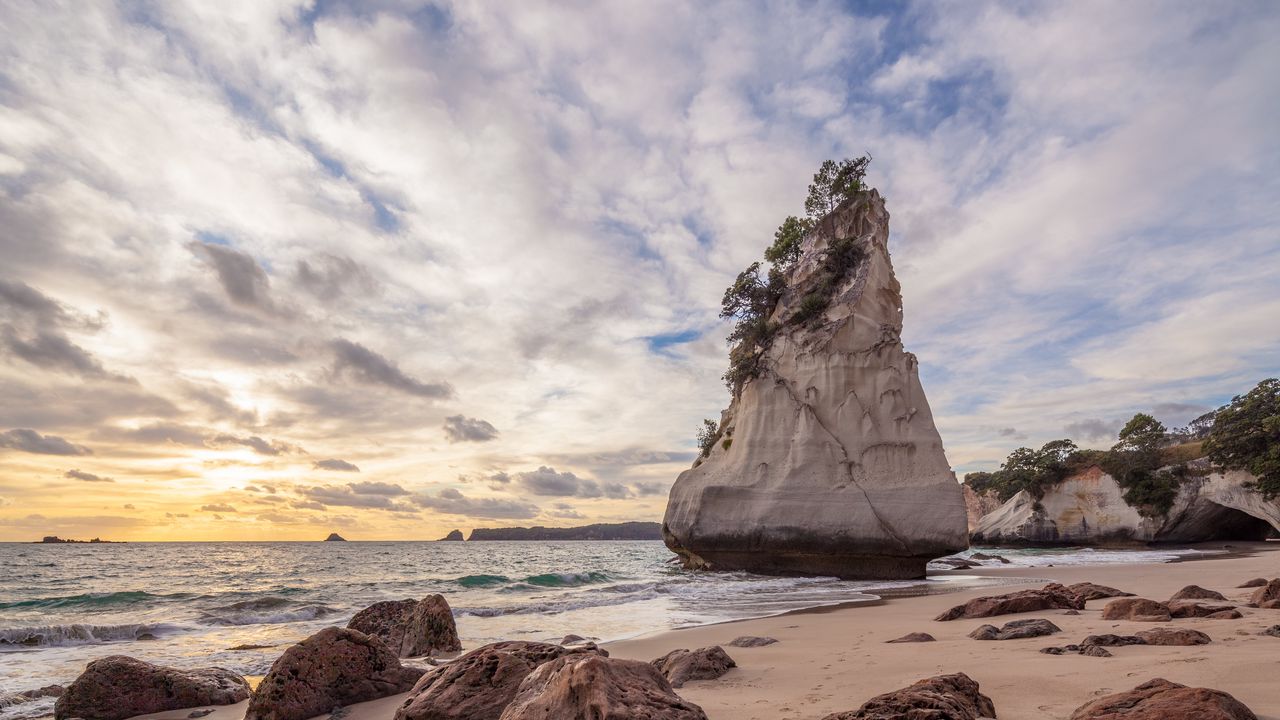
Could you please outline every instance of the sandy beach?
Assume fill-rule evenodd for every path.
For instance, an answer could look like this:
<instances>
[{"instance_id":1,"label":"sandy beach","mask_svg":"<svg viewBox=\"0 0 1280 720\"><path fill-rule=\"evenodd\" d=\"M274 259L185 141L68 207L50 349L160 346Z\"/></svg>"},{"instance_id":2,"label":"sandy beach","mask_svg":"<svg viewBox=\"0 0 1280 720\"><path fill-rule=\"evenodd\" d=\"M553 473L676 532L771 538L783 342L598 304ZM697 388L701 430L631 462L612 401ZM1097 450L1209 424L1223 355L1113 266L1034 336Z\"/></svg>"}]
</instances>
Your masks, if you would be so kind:
<instances>
[{"instance_id":1,"label":"sandy beach","mask_svg":"<svg viewBox=\"0 0 1280 720\"><path fill-rule=\"evenodd\" d=\"M996 626L1017 618L1046 617L1064 632L1034 639L982 642L966 636L986 620L933 621L938 614L971 598L1039 586L1046 582L1096 582L1162 601L1190 583L1221 592L1234 602L1243 603L1252 591L1235 587L1254 577L1280 577L1280 544L1252 544L1247 555L1199 561L1160 564L970 570L964 573L1008 577L1016 583L1005 588L887 599L883 603L697 627L606 644L612 656L649 661L674 649L725 645L739 666L718 680L689 682L678 694L702 706L713 720L815 719L831 712L855 709L870 697L936 674L965 672L979 682L1003 719L1066 719L1074 709L1097 696L1129 689L1153 677L1226 691L1250 707L1263 720L1280 720L1280 639L1259 634L1280 621L1280 611L1242 608L1243 620L1180 619L1167 623L1102 621L1101 608L1108 600L1094 600L1077 616L1059 610L991 618ZM1113 648L1114 658L1040 654L1040 648L1079 642L1085 635L1103 633L1130 634L1156 626L1188 627L1206 632L1214 642L1192 647L1136 646ZM390 720L403 695L351 706L346 720ZM727 647L728 642L742 635L770 636L780 642L759 648ZM932 643L885 644L909 632L928 632L938 639ZM245 703L216 709L208 720L239 720ZM185 720L190 709L143 716L160 720Z\"/></svg>"}]
</instances>

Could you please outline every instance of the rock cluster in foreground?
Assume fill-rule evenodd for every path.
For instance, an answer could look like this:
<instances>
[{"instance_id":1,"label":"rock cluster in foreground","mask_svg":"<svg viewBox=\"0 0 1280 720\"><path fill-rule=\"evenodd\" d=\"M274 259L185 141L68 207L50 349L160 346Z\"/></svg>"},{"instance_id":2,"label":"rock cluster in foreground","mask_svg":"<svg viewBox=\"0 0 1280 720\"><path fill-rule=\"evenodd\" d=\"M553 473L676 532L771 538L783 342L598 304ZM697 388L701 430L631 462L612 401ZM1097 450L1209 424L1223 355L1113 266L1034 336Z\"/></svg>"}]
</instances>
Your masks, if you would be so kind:
<instances>
[{"instance_id":1,"label":"rock cluster in foreground","mask_svg":"<svg viewBox=\"0 0 1280 720\"><path fill-rule=\"evenodd\" d=\"M427 656L436 653L461 651L462 647L451 610L445 598L439 594L434 594L420 600L385 601L377 603L357 613L348 623L347 627L379 638L400 657L412 657Z\"/></svg>"},{"instance_id":2,"label":"rock cluster in foreground","mask_svg":"<svg viewBox=\"0 0 1280 720\"><path fill-rule=\"evenodd\" d=\"M779 327L762 350L756 371L735 392L707 456L679 476L671 490L663 526L663 539L689 568L745 570L765 573L830 575L845 578L923 578L928 560L962 551L968 546L965 503L946 457L918 376L917 360L902 346L902 298L888 253L888 213L875 190L857 193L822 221L802 242L800 259L786 274L787 288L767 321ZM825 263L832 246L849 247L862 258L835 285ZM825 304L821 312L801 322L794 319L816 299Z\"/></svg>"},{"instance_id":3,"label":"rock cluster in foreground","mask_svg":"<svg viewBox=\"0 0 1280 720\"><path fill-rule=\"evenodd\" d=\"M55 705L55 717L61 720L68 718L82 718L86 720L121 720L137 715L208 705L224 705L238 703L250 697L250 687L243 677L223 668L183 670L156 665L125 656L109 656L89 663L84 672L59 695Z\"/></svg>"}]
</instances>

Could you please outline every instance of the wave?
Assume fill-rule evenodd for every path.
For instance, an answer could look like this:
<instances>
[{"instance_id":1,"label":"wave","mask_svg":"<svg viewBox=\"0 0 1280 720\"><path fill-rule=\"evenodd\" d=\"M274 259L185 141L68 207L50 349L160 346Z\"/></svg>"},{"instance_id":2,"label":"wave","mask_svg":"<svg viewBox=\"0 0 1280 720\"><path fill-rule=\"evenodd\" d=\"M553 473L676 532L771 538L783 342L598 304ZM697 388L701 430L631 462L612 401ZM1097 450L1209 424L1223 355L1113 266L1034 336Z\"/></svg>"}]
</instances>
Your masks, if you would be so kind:
<instances>
[{"instance_id":1,"label":"wave","mask_svg":"<svg viewBox=\"0 0 1280 720\"><path fill-rule=\"evenodd\" d=\"M570 599L564 599L518 606L454 608L454 616L471 616L485 618L526 614L555 615L579 609L620 605L658 598L662 595L657 590L621 595L600 595Z\"/></svg>"},{"instance_id":2,"label":"wave","mask_svg":"<svg viewBox=\"0 0 1280 720\"><path fill-rule=\"evenodd\" d=\"M510 582L510 578L499 575L489 575L482 574L478 575L470 575L455 579L455 582L459 585L466 588L480 588L506 584Z\"/></svg>"},{"instance_id":3,"label":"wave","mask_svg":"<svg viewBox=\"0 0 1280 720\"><path fill-rule=\"evenodd\" d=\"M240 601L201 612L200 623L208 625L233 626L287 623L313 620L335 614L338 610L319 603L302 603L284 598L269 596L250 600Z\"/></svg>"},{"instance_id":4,"label":"wave","mask_svg":"<svg viewBox=\"0 0 1280 720\"><path fill-rule=\"evenodd\" d=\"M123 591L107 593L88 593L76 595L39 598L4 603L0 603L0 609L19 609L23 608L44 609L86 607L93 608L137 604L159 600L183 599L193 597L191 593L154 594L143 591Z\"/></svg>"},{"instance_id":5,"label":"wave","mask_svg":"<svg viewBox=\"0 0 1280 720\"><path fill-rule=\"evenodd\" d=\"M520 582L540 587L575 587L590 584L597 584L611 581L612 579L606 572L585 572L549 573L526 577Z\"/></svg>"},{"instance_id":6,"label":"wave","mask_svg":"<svg viewBox=\"0 0 1280 720\"><path fill-rule=\"evenodd\" d=\"M106 625L75 624L9 628L0 628L0 647L39 647L79 645L117 641L130 641L155 638L175 627L161 624L140 624Z\"/></svg>"}]
</instances>

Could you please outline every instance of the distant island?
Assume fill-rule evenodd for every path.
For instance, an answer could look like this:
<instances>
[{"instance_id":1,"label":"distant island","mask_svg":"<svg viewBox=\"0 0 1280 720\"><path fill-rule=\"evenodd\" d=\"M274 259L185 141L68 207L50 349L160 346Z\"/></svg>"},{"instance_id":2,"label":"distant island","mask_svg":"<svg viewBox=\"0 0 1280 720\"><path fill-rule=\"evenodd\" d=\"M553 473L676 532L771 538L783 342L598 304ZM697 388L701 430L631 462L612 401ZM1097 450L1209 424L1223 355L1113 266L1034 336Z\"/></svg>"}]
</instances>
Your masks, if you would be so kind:
<instances>
[{"instance_id":1,"label":"distant island","mask_svg":"<svg viewBox=\"0 0 1280 720\"><path fill-rule=\"evenodd\" d=\"M461 531L456 528L448 533L445 537L439 539L437 542L450 541L463 541L464 537Z\"/></svg>"},{"instance_id":2,"label":"distant island","mask_svg":"<svg viewBox=\"0 0 1280 720\"><path fill-rule=\"evenodd\" d=\"M626 522L609 524L594 524L580 527L556 528L537 526L530 528L519 527L505 528L477 528L472 530L468 541L562 540L661 540L660 523L654 522Z\"/></svg>"},{"instance_id":3,"label":"distant island","mask_svg":"<svg viewBox=\"0 0 1280 720\"><path fill-rule=\"evenodd\" d=\"M114 544L119 541L112 541L102 540L96 537L86 541L71 539L62 539L56 536L44 536L42 540L32 544Z\"/></svg>"},{"instance_id":4,"label":"distant island","mask_svg":"<svg viewBox=\"0 0 1280 720\"><path fill-rule=\"evenodd\" d=\"M336 533L331 533L325 540L325 542L344 542L347 540L345 538Z\"/></svg>"}]
</instances>

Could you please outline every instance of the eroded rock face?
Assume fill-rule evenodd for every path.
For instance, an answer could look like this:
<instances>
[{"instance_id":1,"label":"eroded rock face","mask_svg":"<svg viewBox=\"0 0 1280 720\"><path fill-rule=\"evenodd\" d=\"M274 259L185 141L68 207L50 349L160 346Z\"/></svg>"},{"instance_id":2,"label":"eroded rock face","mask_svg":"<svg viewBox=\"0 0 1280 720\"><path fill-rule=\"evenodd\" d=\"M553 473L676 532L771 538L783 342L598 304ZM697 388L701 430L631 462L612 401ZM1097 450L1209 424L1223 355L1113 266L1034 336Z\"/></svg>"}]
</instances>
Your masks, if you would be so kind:
<instances>
[{"instance_id":1,"label":"eroded rock face","mask_svg":"<svg viewBox=\"0 0 1280 720\"><path fill-rule=\"evenodd\" d=\"M259 685L248 707L245 720L301 720L328 713L337 707L380 698L408 691L423 674L422 670L402 666L397 655L379 639L355 630L330 627L317 633L288 649L277 659Z\"/></svg>"},{"instance_id":2,"label":"eroded rock face","mask_svg":"<svg viewBox=\"0 0 1280 720\"><path fill-rule=\"evenodd\" d=\"M1256 478L1240 470L1184 480L1171 510L1163 516L1147 517L1124 501L1122 487L1099 467L1092 467L1047 490L1039 501L1023 491L981 519L970 535L975 544L1009 544L1090 545L1112 543L1187 542L1214 540L1261 540L1280 527L1280 502L1266 500L1248 485Z\"/></svg>"},{"instance_id":3,"label":"eroded rock face","mask_svg":"<svg viewBox=\"0 0 1280 720\"><path fill-rule=\"evenodd\" d=\"M737 665L720 646L710 646L691 651L686 649L675 650L660 658L653 660L651 664L668 680L673 688L680 688L689 680L706 680L719 678Z\"/></svg>"},{"instance_id":4,"label":"eroded rock face","mask_svg":"<svg viewBox=\"0 0 1280 720\"><path fill-rule=\"evenodd\" d=\"M547 662L536 669L522 682L516 696L501 715L499 720L548 720L552 718L591 718L595 720L706 720L706 716L700 707L679 697L652 664L593 655L574 655Z\"/></svg>"},{"instance_id":5,"label":"eroded rock face","mask_svg":"<svg viewBox=\"0 0 1280 720\"><path fill-rule=\"evenodd\" d=\"M84 672L59 695L55 705L55 718L82 718L86 720L119 720L137 715L207 705L224 705L237 703L249 698L250 688L244 678L226 669L218 668L183 670L156 665L125 656L109 656L89 663Z\"/></svg>"},{"instance_id":6,"label":"eroded rock face","mask_svg":"<svg viewBox=\"0 0 1280 720\"><path fill-rule=\"evenodd\" d=\"M1170 610L1165 604L1142 598L1120 598L1111 601L1103 608L1102 619L1107 620L1123 620L1153 622L1165 622L1171 620Z\"/></svg>"},{"instance_id":7,"label":"eroded rock face","mask_svg":"<svg viewBox=\"0 0 1280 720\"><path fill-rule=\"evenodd\" d=\"M515 697L522 681L537 667L552 660L570 655L607 655L604 651L593 648L569 648L545 643L510 641L483 646L423 676L414 686L409 696L395 714L394 720L496 720Z\"/></svg>"},{"instance_id":8,"label":"eroded rock face","mask_svg":"<svg viewBox=\"0 0 1280 720\"><path fill-rule=\"evenodd\" d=\"M925 679L899 690L874 697L857 710L830 714L821 720L902 720L907 719L934 720L976 720L996 717L996 712L991 699L981 693L977 683L962 672Z\"/></svg>"},{"instance_id":9,"label":"eroded rock face","mask_svg":"<svg viewBox=\"0 0 1280 720\"><path fill-rule=\"evenodd\" d=\"M442 595L434 594L419 601L410 599L375 603L356 614L347 627L379 638L400 657L416 657L441 652L456 652L462 648L450 607Z\"/></svg>"},{"instance_id":10,"label":"eroded rock face","mask_svg":"<svg viewBox=\"0 0 1280 720\"><path fill-rule=\"evenodd\" d=\"M1226 692L1204 688L1192 688L1162 679L1154 679L1138 686L1131 691L1105 696L1080 707L1070 716L1070 720L1258 720L1253 712Z\"/></svg>"},{"instance_id":11,"label":"eroded rock face","mask_svg":"<svg viewBox=\"0 0 1280 720\"><path fill-rule=\"evenodd\" d=\"M947 621L965 618L983 618L1006 614L1040 611L1050 609L1084 609L1084 600L1059 583L1050 583L1041 589L1020 591L997 596L989 596L977 598L952 608L934 619L938 621Z\"/></svg>"},{"instance_id":12,"label":"eroded rock face","mask_svg":"<svg viewBox=\"0 0 1280 720\"><path fill-rule=\"evenodd\" d=\"M747 570L766 573L831 575L847 578L923 578L927 560L961 551L968 546L965 505L920 384L915 357L901 347L902 299L888 254L888 216L878 192L862 192L827 217L803 242L801 259L788 274L788 287L770 321L783 325L763 351L760 373L744 383L721 418L721 435L708 455L679 476L672 488L663 526L664 541L691 568ZM808 323L787 322L820 281L820 258L833 239L854 238L867 257L829 295L831 301L821 316Z\"/></svg>"}]
</instances>

